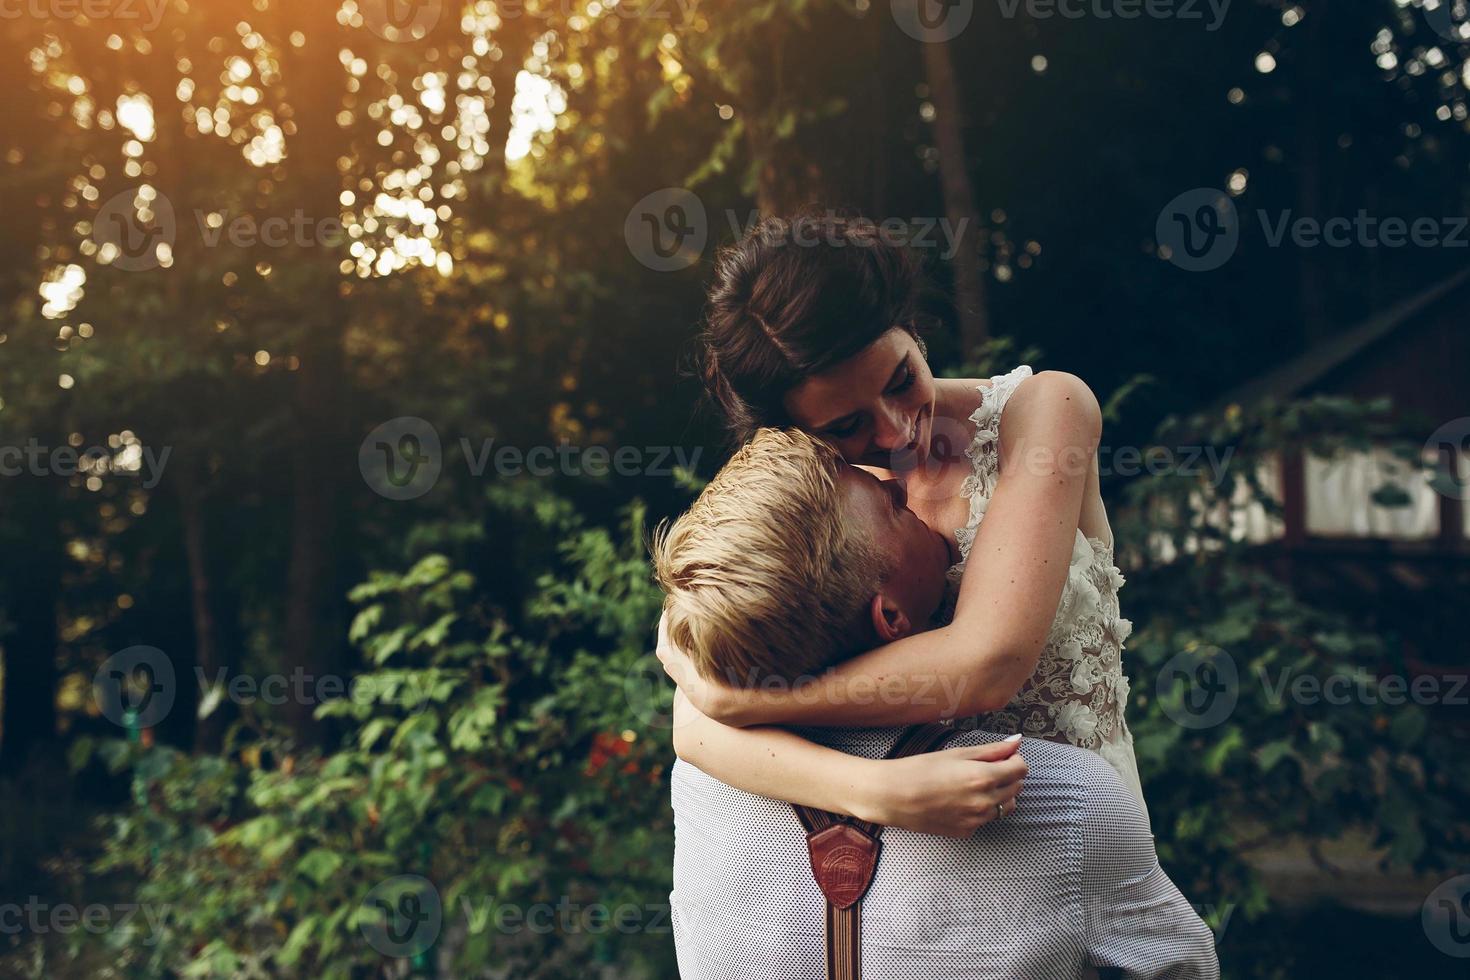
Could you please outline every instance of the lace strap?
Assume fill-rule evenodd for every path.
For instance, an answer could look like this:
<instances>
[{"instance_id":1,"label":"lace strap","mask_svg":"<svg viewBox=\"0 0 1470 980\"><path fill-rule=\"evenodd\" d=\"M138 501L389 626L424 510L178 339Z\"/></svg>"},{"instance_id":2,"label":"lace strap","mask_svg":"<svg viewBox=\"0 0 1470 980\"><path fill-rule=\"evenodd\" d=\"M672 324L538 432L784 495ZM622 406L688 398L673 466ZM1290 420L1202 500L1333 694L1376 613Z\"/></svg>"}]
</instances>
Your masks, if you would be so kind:
<instances>
[{"instance_id":1,"label":"lace strap","mask_svg":"<svg viewBox=\"0 0 1470 980\"><path fill-rule=\"evenodd\" d=\"M993 451L999 434L1000 417L1010 397L1023 381L1032 376L1033 372L1029 366L1021 365L1005 375L992 376L989 387L980 389L983 401L969 419L975 427L975 434L972 441L969 455L973 458L987 448Z\"/></svg>"},{"instance_id":2,"label":"lace strap","mask_svg":"<svg viewBox=\"0 0 1470 980\"><path fill-rule=\"evenodd\" d=\"M986 401L992 402L994 413L998 415L1002 412L1006 403L1014 392L1024 380L1033 376L1033 371L1031 367L1022 365L1003 375L994 376L990 379L991 385L986 394Z\"/></svg>"}]
</instances>

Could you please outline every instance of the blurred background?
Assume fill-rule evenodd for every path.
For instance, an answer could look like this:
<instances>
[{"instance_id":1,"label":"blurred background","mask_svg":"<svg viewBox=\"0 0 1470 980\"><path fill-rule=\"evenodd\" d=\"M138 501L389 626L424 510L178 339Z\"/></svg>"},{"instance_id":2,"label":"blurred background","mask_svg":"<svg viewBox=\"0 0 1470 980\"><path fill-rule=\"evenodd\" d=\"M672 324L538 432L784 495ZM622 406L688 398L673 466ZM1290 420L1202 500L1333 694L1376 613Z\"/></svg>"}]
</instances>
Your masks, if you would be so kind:
<instances>
[{"instance_id":1,"label":"blurred background","mask_svg":"<svg viewBox=\"0 0 1470 980\"><path fill-rule=\"evenodd\" d=\"M682 509L730 450L686 367L714 254L757 218L809 204L855 209L924 255L935 285L928 345L937 372L982 377L1023 363L1081 374L1107 408L1101 468L1123 555L1133 724L1162 863L1216 931L1227 977L1462 977L1470 950L1466 602L1470 595L1470 116L1470 9L1460 0L223 0L0 0L0 857L0 975L23 977L674 977L668 907L672 845L668 688L651 650L658 605L643 544L651 524Z\"/></svg>"}]
</instances>

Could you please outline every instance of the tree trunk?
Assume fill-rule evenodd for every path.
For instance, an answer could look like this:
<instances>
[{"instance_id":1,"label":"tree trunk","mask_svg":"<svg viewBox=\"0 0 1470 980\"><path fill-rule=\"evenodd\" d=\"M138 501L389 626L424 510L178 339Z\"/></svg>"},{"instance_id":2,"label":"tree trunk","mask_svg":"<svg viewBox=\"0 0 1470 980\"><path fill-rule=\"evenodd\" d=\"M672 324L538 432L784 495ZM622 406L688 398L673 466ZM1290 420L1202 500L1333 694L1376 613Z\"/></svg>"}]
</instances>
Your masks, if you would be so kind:
<instances>
[{"instance_id":1,"label":"tree trunk","mask_svg":"<svg viewBox=\"0 0 1470 980\"><path fill-rule=\"evenodd\" d=\"M343 438L344 353L342 345L348 317L336 252L321 242L301 256L312 275L301 308L310 319L300 336L291 405L296 424L290 468L291 530L283 640L286 673L299 669L314 680L340 670L342 638L336 629L342 598L336 586L339 505L344 489L341 461L355 458ZM335 55L344 43L332 4L302 4L289 15L308 42L293 52L286 81L298 129L288 148L292 173L288 202L315 220L338 217L341 180L328 137L336 131L335 117L346 84ZM326 732L316 719L314 698L290 699L285 713L295 736L304 744L321 744Z\"/></svg>"},{"instance_id":2,"label":"tree trunk","mask_svg":"<svg viewBox=\"0 0 1470 980\"><path fill-rule=\"evenodd\" d=\"M223 672L226 683L233 667L221 638L217 613L217 598L208 549L206 510L204 494L198 474L185 471L194 460L182 460L177 477L181 525L190 586L190 600L194 639L194 663L204 681L213 685ZM231 704L227 698L221 700L207 717L195 720L194 747L196 752L217 752L222 748L224 734L231 720ZM202 697L206 689L201 687L199 692Z\"/></svg>"},{"instance_id":3,"label":"tree trunk","mask_svg":"<svg viewBox=\"0 0 1470 980\"><path fill-rule=\"evenodd\" d=\"M981 222L976 208L963 137L964 119L948 41L921 43L928 85L936 113L934 128L946 217L958 246L951 263L955 304L958 316L961 351L970 356L989 336L988 313L985 280L980 270Z\"/></svg>"},{"instance_id":4,"label":"tree trunk","mask_svg":"<svg viewBox=\"0 0 1470 980\"><path fill-rule=\"evenodd\" d=\"M0 710L0 771L15 772L39 749L44 750L54 743L56 728L55 693L57 677L56 659L60 639L57 616L61 566L61 547L56 511L56 485L48 485L47 478L18 477L10 480L16 531L26 535L27 547L10 547L4 566L5 609L12 631L0 639L4 655L3 706Z\"/></svg>"}]
</instances>

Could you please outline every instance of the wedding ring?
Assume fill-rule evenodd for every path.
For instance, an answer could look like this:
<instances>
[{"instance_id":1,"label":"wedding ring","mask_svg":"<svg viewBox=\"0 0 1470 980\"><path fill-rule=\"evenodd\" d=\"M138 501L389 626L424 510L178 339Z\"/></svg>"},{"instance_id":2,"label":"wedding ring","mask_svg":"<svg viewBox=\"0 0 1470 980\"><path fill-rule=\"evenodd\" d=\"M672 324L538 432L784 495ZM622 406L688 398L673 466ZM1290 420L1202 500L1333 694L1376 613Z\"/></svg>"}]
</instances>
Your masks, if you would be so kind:
<instances>
[{"instance_id":1,"label":"wedding ring","mask_svg":"<svg viewBox=\"0 0 1470 980\"><path fill-rule=\"evenodd\" d=\"M1005 814L1004 806L1004 802L996 804L998 818L1003 818Z\"/></svg>"}]
</instances>

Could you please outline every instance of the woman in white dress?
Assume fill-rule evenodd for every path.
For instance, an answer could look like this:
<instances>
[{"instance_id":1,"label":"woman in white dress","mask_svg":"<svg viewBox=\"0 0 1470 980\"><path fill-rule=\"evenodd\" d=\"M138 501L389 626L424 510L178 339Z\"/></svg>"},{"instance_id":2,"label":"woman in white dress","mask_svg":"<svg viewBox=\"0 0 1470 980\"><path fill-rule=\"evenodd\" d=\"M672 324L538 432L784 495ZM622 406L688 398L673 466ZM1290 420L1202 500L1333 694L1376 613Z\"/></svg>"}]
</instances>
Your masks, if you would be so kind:
<instances>
[{"instance_id":1,"label":"woman in white dress","mask_svg":"<svg viewBox=\"0 0 1470 980\"><path fill-rule=\"evenodd\" d=\"M762 426L796 426L834 445L848 462L903 484L909 508L952 546L951 601L943 614L975 627L946 645L893 643L845 661L801 689L735 687L701 678L661 630L659 656L679 685L674 738L679 757L730 785L757 794L921 831L963 836L1014 808L1025 770L1012 745L951 750L902 760L868 761L858 776L850 758L785 729L759 726L862 726L903 725L979 716L983 729L1073 744L1100 754L1144 806L1124 711L1129 694L1120 652L1132 625L1118 613L1122 576L1112 561L1112 536L1099 491L1096 457L1101 415L1091 391L1073 376L1021 367L987 381L936 379L929 370L915 324L921 273L912 255L874 239L870 225L860 221L804 216L793 222L767 222L722 255L711 292L704 343L704 380L738 438Z\"/></svg>"}]
</instances>

